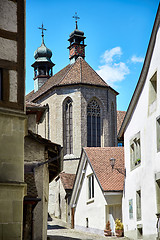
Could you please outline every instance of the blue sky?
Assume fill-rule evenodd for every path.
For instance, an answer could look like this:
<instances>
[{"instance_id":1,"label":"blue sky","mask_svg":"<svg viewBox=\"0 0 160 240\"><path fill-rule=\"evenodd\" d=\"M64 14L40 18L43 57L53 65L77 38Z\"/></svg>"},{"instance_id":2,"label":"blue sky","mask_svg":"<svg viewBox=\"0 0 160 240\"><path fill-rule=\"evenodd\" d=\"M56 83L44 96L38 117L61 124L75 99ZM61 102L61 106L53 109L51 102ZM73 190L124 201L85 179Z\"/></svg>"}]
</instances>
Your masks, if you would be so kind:
<instances>
[{"instance_id":1,"label":"blue sky","mask_svg":"<svg viewBox=\"0 0 160 240\"><path fill-rule=\"evenodd\" d=\"M54 74L69 64L69 51L67 48L69 45L68 39L70 34L75 28L75 22L72 17L76 11L80 18L78 25L79 30L84 31L86 38L85 43L87 44L86 51L86 56L85 60L90 64L92 68L98 72L107 83L120 93L117 98L117 110L127 110L131 98L141 72L143 62L147 49L152 29L158 7L159 0L85 0L78 1L68 0L26 0L26 93L30 92L34 88L33 73L33 69L31 65L34 61L34 52L41 44L41 32L38 28L43 23L47 31L45 31L45 44L53 52L52 61L56 64L54 68Z\"/></svg>"}]
</instances>

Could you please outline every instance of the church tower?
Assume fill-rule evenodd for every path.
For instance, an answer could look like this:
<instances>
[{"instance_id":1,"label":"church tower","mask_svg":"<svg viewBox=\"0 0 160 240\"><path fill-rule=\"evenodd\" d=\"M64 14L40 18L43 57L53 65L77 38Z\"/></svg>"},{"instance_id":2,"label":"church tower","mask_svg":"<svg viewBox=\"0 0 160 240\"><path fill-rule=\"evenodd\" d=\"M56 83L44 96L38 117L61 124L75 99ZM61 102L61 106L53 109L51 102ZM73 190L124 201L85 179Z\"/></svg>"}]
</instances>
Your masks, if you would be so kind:
<instances>
[{"instance_id":1,"label":"church tower","mask_svg":"<svg viewBox=\"0 0 160 240\"><path fill-rule=\"evenodd\" d=\"M52 51L45 46L44 40L44 36L43 31L47 29L43 28L43 23L41 28L38 28L42 30L42 43L41 45L34 53L35 62L31 65L34 69L34 92L38 91L41 87L46 81L49 78L53 75L53 73L52 69L55 64L51 61L52 53Z\"/></svg>"},{"instance_id":2,"label":"church tower","mask_svg":"<svg viewBox=\"0 0 160 240\"><path fill-rule=\"evenodd\" d=\"M84 60L85 58L85 49L86 45L84 44L84 40L86 37L84 36L84 32L83 32L79 30L78 31L78 27L77 20L80 18L76 15L78 14L76 12L75 15L72 17L76 19L76 29L72 32L71 33L69 36L69 37L68 41L70 42L70 46L68 47L69 51L69 56L70 62L71 64L75 62L78 57L81 56Z\"/></svg>"}]
</instances>

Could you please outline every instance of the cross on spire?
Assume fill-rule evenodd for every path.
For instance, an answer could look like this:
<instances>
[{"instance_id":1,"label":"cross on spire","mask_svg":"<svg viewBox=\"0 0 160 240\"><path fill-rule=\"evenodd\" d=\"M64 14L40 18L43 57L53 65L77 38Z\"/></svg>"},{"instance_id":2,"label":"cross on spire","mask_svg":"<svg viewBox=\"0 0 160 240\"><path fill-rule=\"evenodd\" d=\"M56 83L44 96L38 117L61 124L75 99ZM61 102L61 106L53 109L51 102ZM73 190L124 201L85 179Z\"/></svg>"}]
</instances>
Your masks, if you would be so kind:
<instances>
[{"instance_id":1,"label":"cross on spire","mask_svg":"<svg viewBox=\"0 0 160 240\"><path fill-rule=\"evenodd\" d=\"M43 39L44 35L43 31L46 30L48 30L43 27L43 23L42 22L42 27L37 28L42 30L42 36L41 34L42 38L42 42L44 45L44 37Z\"/></svg>"},{"instance_id":2,"label":"cross on spire","mask_svg":"<svg viewBox=\"0 0 160 240\"><path fill-rule=\"evenodd\" d=\"M79 16L78 18L77 12L74 13L76 14L72 17L75 18L76 22L75 20L76 25L76 29L78 29L77 20L81 18Z\"/></svg>"}]
</instances>

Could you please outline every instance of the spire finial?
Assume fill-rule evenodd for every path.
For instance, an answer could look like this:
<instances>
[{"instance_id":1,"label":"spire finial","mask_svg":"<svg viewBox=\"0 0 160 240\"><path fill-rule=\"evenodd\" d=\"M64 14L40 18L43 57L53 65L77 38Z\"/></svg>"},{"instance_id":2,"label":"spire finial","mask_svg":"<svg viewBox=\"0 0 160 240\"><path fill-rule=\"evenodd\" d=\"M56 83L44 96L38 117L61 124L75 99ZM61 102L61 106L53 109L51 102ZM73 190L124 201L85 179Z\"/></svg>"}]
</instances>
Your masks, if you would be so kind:
<instances>
[{"instance_id":1,"label":"spire finial","mask_svg":"<svg viewBox=\"0 0 160 240\"><path fill-rule=\"evenodd\" d=\"M43 27L43 23L42 22L42 27L37 28L42 30L42 36L41 34L42 38L42 44L44 44L44 35L43 31L46 30L48 30Z\"/></svg>"},{"instance_id":2,"label":"spire finial","mask_svg":"<svg viewBox=\"0 0 160 240\"><path fill-rule=\"evenodd\" d=\"M75 18L76 22L75 20L76 25L76 29L78 29L78 27L77 20L81 18L79 16L78 18L77 12L74 13L76 14L72 17Z\"/></svg>"}]
</instances>

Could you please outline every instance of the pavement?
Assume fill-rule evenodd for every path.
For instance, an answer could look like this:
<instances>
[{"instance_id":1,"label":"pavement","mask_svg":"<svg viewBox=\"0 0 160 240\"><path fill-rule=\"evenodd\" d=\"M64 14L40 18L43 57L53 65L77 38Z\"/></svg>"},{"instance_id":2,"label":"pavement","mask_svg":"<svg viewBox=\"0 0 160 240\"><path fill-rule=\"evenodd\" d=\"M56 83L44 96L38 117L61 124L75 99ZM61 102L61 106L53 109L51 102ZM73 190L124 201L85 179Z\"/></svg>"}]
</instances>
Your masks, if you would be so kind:
<instances>
[{"instance_id":1,"label":"pavement","mask_svg":"<svg viewBox=\"0 0 160 240\"><path fill-rule=\"evenodd\" d=\"M52 221L48 221L47 239L48 240L106 240L117 239L117 237L104 237L96 234L88 233L69 228L66 223L61 220L56 218L52 218ZM128 238L123 237L119 238L123 240L128 240Z\"/></svg>"}]
</instances>

